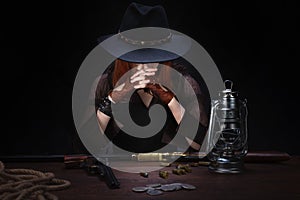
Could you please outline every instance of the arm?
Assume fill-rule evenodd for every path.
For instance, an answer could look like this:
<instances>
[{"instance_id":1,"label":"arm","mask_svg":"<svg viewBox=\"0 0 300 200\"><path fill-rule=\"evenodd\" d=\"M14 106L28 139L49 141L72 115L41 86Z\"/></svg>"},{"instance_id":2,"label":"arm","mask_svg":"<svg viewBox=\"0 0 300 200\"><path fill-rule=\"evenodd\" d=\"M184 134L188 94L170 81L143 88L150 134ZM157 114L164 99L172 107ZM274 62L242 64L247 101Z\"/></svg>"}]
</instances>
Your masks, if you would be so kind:
<instances>
[{"instance_id":1,"label":"arm","mask_svg":"<svg viewBox=\"0 0 300 200\"><path fill-rule=\"evenodd\" d=\"M184 115L185 111L184 107L181 105L175 97L174 93L166 88L159 84L148 84L147 87L153 95L157 97L163 103L167 105L170 109L178 125L181 121Z\"/></svg>"},{"instance_id":2,"label":"arm","mask_svg":"<svg viewBox=\"0 0 300 200\"><path fill-rule=\"evenodd\" d=\"M206 127L208 123L208 119L204 108L203 101L204 97L201 91L198 83L189 75L185 75L186 80L187 80L191 87L189 87L185 84L179 84L179 91L182 91L181 98L184 102L179 102L172 92L164 87L158 84L148 84L147 86L153 94L153 95L158 97L163 104L167 104L175 119L177 124L185 123L184 121L196 123L199 123L199 127L197 135L195 139L189 134L189 130L185 130L182 132L185 139L191 147L197 150L200 149L200 145L202 141L202 137L204 137L206 133ZM197 98L195 98L191 95L195 95L196 93Z\"/></svg>"},{"instance_id":3,"label":"arm","mask_svg":"<svg viewBox=\"0 0 300 200\"><path fill-rule=\"evenodd\" d=\"M185 110L179 102L173 97L168 106L170 109L177 123L180 124L185 113ZM185 136L185 139L192 148L196 150L199 150L201 146L197 143L192 140L188 137Z\"/></svg>"},{"instance_id":4,"label":"arm","mask_svg":"<svg viewBox=\"0 0 300 200\"><path fill-rule=\"evenodd\" d=\"M103 135L109 122L111 117L105 114L99 110L97 110L97 117L100 130L103 133Z\"/></svg>"},{"instance_id":5,"label":"arm","mask_svg":"<svg viewBox=\"0 0 300 200\"><path fill-rule=\"evenodd\" d=\"M106 130L108 125L112 117L111 103L118 103L124 100L129 98L129 94L135 89L144 88L149 81L151 81L146 77L151 76L155 74L153 69L148 69L144 70L140 68L136 70L134 68L134 72L132 76L128 77L124 76L118 81L122 83L120 84L114 88L111 92L106 92L107 96L103 97L98 100L96 112L98 121L99 127L103 134ZM98 86L100 87L103 85L105 85L104 81L108 82L106 81L108 80L100 80ZM147 102L148 104L149 99L142 99L146 106ZM118 126L117 125L118 122L114 122L114 126ZM101 90L103 88L97 88Z\"/></svg>"},{"instance_id":6,"label":"arm","mask_svg":"<svg viewBox=\"0 0 300 200\"><path fill-rule=\"evenodd\" d=\"M186 133L186 138L187 140L194 149L199 150L200 148L207 131L208 125L208 115L206 106L209 102L209 98L203 93L201 88L198 82L189 74L184 74L186 80L187 80L191 87L186 86L188 85L183 84L183 86L182 90L185 98L184 99L183 105L185 106L186 112L182 120L182 121L186 121L195 123L199 123L198 131L195 138L193 138L189 135L189 131L187 130L183 131ZM194 96L192 95L196 95L196 99Z\"/></svg>"},{"instance_id":7,"label":"arm","mask_svg":"<svg viewBox=\"0 0 300 200\"><path fill-rule=\"evenodd\" d=\"M168 104L168 108L169 107L178 125L179 124L180 124L185 113L185 110L181 104L177 101L175 97L174 96Z\"/></svg>"}]
</instances>

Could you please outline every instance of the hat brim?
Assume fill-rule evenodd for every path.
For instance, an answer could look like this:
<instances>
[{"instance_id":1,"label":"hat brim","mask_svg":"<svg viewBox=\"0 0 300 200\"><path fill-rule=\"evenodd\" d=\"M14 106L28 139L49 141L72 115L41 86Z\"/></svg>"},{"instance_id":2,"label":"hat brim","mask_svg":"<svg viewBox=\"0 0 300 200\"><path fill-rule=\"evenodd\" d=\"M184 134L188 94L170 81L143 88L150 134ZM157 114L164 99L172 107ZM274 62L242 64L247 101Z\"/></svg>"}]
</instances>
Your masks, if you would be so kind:
<instances>
[{"instance_id":1,"label":"hat brim","mask_svg":"<svg viewBox=\"0 0 300 200\"><path fill-rule=\"evenodd\" d=\"M163 62L173 60L178 58L184 55L189 50L191 46L191 42L189 37L176 33L172 32L172 36L171 40L166 42L159 45L134 45L126 42L120 38L118 34L114 34L110 35L102 36L98 38L98 41L102 47L108 52L115 57L129 62L144 63Z\"/></svg>"}]
</instances>

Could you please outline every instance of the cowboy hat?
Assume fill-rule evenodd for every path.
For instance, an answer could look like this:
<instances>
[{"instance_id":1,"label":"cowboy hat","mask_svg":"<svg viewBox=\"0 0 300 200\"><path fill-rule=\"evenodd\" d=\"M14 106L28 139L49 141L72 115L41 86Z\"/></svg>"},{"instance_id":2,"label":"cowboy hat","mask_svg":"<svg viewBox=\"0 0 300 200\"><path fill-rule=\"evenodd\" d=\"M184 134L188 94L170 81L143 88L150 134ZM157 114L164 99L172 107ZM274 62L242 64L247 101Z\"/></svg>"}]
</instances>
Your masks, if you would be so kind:
<instances>
[{"instance_id":1,"label":"cowboy hat","mask_svg":"<svg viewBox=\"0 0 300 200\"><path fill-rule=\"evenodd\" d=\"M173 60L183 55L189 50L191 43L190 38L169 28L167 17L165 10L161 5L150 6L137 3L131 3L126 10L120 25L118 33L99 37L98 42L104 49L117 58L130 62L142 63L161 62Z\"/></svg>"}]
</instances>

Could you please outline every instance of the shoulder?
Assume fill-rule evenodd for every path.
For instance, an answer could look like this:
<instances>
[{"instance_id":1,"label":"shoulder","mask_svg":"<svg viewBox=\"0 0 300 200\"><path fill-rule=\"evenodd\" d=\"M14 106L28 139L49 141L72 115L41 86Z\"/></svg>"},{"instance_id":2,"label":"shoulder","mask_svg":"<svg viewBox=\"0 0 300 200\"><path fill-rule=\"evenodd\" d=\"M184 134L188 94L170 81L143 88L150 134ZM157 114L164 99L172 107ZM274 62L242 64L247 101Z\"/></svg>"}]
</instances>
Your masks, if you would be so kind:
<instances>
[{"instance_id":1,"label":"shoulder","mask_svg":"<svg viewBox=\"0 0 300 200\"><path fill-rule=\"evenodd\" d=\"M200 86L196 79L191 75L191 71L190 69L192 68L191 64L184 60L185 59L180 58L173 61L172 67L183 75L184 79L187 81L194 91L197 94L201 93ZM185 81L182 81L181 84L184 84L183 87L185 91L189 91L188 88L189 88L186 84L185 86Z\"/></svg>"},{"instance_id":2,"label":"shoulder","mask_svg":"<svg viewBox=\"0 0 300 200\"><path fill-rule=\"evenodd\" d=\"M111 74L105 72L105 73L97 77L96 82L95 80L96 90L96 98L101 98L107 96L110 90L112 90L112 87Z\"/></svg>"}]
</instances>

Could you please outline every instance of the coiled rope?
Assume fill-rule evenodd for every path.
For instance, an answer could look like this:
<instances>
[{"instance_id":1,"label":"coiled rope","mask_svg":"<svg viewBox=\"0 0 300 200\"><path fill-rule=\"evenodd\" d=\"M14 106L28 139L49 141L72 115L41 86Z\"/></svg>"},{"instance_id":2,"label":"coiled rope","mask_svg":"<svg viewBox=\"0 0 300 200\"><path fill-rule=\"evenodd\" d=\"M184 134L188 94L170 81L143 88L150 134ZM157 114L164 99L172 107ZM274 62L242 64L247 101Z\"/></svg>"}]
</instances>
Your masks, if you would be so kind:
<instances>
[{"instance_id":1,"label":"coiled rope","mask_svg":"<svg viewBox=\"0 0 300 200\"><path fill-rule=\"evenodd\" d=\"M30 169L5 169L4 165L0 160L0 199L3 200L47 200L58 200L58 197L54 195L49 192L50 191L62 190L68 188L71 184L69 181L55 178L54 174L49 172L44 173L42 172Z\"/></svg>"}]
</instances>

